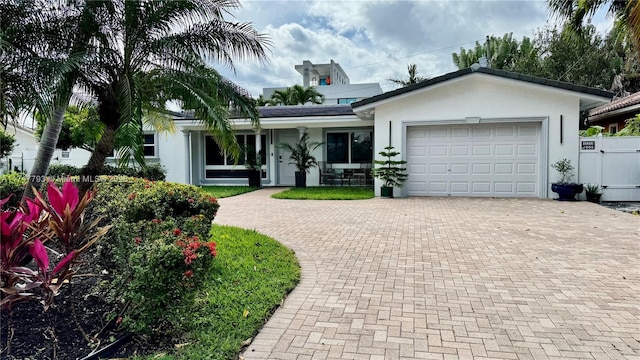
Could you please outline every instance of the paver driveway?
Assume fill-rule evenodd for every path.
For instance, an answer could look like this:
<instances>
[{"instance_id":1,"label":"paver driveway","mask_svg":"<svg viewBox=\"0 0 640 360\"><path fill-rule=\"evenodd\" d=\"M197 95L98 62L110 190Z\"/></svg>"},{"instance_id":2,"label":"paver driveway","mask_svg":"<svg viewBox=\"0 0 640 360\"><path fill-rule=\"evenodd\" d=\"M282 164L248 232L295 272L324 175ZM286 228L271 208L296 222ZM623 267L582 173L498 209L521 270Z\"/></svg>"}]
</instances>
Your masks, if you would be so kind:
<instances>
[{"instance_id":1,"label":"paver driveway","mask_svg":"<svg viewBox=\"0 0 640 360\"><path fill-rule=\"evenodd\" d=\"M564 203L547 200L440 198L379 199L359 201L312 201L278 200L268 197L279 189L265 189L256 192L220 200L221 206L216 222L254 229L273 237L295 250L302 266L302 280L244 353L245 358L286 359L504 358L511 359L581 358L586 359L640 359L640 217L615 211L586 202Z\"/></svg>"}]
</instances>

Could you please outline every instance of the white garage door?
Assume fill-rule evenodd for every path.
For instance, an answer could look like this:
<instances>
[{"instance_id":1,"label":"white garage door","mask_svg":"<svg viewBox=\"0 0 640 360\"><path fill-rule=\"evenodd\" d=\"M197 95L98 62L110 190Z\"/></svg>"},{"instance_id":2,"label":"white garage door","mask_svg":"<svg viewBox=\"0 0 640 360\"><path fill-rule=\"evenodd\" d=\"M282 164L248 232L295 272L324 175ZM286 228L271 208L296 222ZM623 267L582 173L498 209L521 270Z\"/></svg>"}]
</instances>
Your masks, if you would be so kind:
<instances>
[{"instance_id":1,"label":"white garage door","mask_svg":"<svg viewBox=\"0 0 640 360\"><path fill-rule=\"evenodd\" d=\"M406 186L410 196L466 196L509 197L539 197L540 157L540 123L500 123L499 124L441 125L407 127L407 165L409 176Z\"/></svg>"}]
</instances>

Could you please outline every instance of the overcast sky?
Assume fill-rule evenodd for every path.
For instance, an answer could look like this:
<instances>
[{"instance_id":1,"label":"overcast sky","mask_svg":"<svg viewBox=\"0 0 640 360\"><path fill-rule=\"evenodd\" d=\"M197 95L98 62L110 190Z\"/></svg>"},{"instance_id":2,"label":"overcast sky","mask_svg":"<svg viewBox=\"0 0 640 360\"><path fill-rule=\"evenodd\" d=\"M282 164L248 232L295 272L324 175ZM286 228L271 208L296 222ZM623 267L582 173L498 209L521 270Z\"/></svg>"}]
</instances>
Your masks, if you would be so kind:
<instances>
[{"instance_id":1,"label":"overcast sky","mask_svg":"<svg viewBox=\"0 0 640 360\"><path fill-rule=\"evenodd\" d=\"M455 1L379 1L375 0L353 1L302 0L288 1L260 0L241 1L242 8L232 13L239 22L252 22L258 31L268 35L271 41L269 60L264 66L254 62L235 62L235 73L217 65L218 70L237 84L249 90L254 98L261 94L264 87L283 87L301 83L301 76L293 67L306 59L314 63L327 63L332 59L341 65L353 83L379 82L385 92L397 88L388 78L407 78L407 64L415 63L421 76L433 77L456 70L451 55L462 47L471 49L477 40L482 42L487 35L501 36L511 31L516 38L531 37L536 29L553 24L544 1L485 1L477 0ZM612 20L599 13L593 21L601 32L609 29Z\"/></svg>"}]
</instances>

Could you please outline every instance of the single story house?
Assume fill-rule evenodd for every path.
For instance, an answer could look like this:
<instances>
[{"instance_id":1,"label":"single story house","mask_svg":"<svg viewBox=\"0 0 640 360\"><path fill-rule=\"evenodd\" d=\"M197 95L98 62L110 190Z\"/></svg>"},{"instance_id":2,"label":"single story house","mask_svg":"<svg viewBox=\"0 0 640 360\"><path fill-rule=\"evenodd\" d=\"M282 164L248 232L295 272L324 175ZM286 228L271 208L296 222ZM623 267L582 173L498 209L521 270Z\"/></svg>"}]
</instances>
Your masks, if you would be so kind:
<instances>
[{"instance_id":1,"label":"single story house","mask_svg":"<svg viewBox=\"0 0 640 360\"><path fill-rule=\"evenodd\" d=\"M588 126L598 125L604 127L603 132L611 134L614 134L626 126L626 120L634 117L640 113L640 92L637 92L630 95L616 99L608 103L589 110L588 117L586 122Z\"/></svg>"}]
</instances>

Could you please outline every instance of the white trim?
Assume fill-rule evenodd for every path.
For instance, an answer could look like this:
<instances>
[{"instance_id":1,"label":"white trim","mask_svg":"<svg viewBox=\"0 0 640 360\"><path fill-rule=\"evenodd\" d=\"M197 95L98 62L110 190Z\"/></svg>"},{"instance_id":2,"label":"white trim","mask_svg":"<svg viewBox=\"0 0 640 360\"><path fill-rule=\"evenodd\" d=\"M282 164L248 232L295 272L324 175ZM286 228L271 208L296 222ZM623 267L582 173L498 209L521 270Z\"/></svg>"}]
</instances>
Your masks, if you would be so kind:
<instances>
[{"instance_id":1,"label":"white trim","mask_svg":"<svg viewBox=\"0 0 640 360\"><path fill-rule=\"evenodd\" d=\"M484 124L509 123L527 123L536 122L540 123L540 136L539 141L540 145L539 164L539 185L538 198L547 198L548 194L548 159L549 155L548 142L549 133L548 130L549 117L545 116L539 117L500 118L473 118L475 122L471 124L466 120L469 118L459 119L455 119L435 121L401 121L402 131L402 145L401 154L402 160L407 160L407 133L409 127L418 126L467 125ZM406 187L401 187L402 197L408 196L408 191Z\"/></svg>"}]
</instances>

